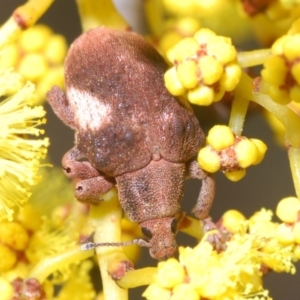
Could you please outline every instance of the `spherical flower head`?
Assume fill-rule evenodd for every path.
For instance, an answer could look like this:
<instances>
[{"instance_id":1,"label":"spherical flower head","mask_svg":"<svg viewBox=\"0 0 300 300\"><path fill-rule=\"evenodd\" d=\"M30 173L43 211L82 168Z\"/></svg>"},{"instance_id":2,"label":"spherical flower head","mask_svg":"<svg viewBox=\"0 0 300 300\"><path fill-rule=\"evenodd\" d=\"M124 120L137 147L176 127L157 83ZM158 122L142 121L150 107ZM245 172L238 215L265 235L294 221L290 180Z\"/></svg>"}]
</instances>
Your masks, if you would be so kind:
<instances>
[{"instance_id":1,"label":"spherical flower head","mask_svg":"<svg viewBox=\"0 0 300 300\"><path fill-rule=\"evenodd\" d=\"M229 171L225 171L224 173L226 178L233 182L236 182L240 180L245 177L246 173L246 170L244 169L239 169L241 170Z\"/></svg>"},{"instance_id":2,"label":"spherical flower head","mask_svg":"<svg viewBox=\"0 0 300 300\"><path fill-rule=\"evenodd\" d=\"M184 282L185 276L185 271L182 265L174 258L171 258L164 262L160 262L158 265L158 271L156 281L158 284L164 288L172 288L179 284Z\"/></svg>"},{"instance_id":3,"label":"spherical flower head","mask_svg":"<svg viewBox=\"0 0 300 300\"><path fill-rule=\"evenodd\" d=\"M197 161L198 159L199 166L204 170L205 170L210 173L214 173L218 171L220 169L221 165L221 160L218 154L209 146L205 146L199 151Z\"/></svg>"},{"instance_id":4,"label":"spherical flower head","mask_svg":"<svg viewBox=\"0 0 300 300\"><path fill-rule=\"evenodd\" d=\"M215 125L214 127L209 130L207 138L207 143L211 145L212 147L218 151L222 150L234 144L235 141L235 137L233 133L229 127L224 125Z\"/></svg>"},{"instance_id":5,"label":"spherical flower head","mask_svg":"<svg viewBox=\"0 0 300 300\"><path fill-rule=\"evenodd\" d=\"M251 140L247 139L242 139L236 146L235 148L237 157L238 163L242 168L246 168L253 164L257 159L258 155L258 151L256 146Z\"/></svg>"},{"instance_id":6,"label":"spherical flower head","mask_svg":"<svg viewBox=\"0 0 300 300\"><path fill-rule=\"evenodd\" d=\"M24 228L22 224L16 222L12 222L2 221L4 222L0 222L0 242L5 245L9 246L10 248L14 250L21 251L25 249L28 243L29 237L27 230Z\"/></svg>"},{"instance_id":7,"label":"spherical flower head","mask_svg":"<svg viewBox=\"0 0 300 300\"><path fill-rule=\"evenodd\" d=\"M244 177L246 173L245 169L251 165L257 164L261 162L268 147L261 141L256 139L249 139L245 137L236 136L227 125L215 125L209 132L206 141L207 141L207 145L201 149L198 154L198 162L201 168L209 173L213 173L222 170L227 178L232 181L238 181Z\"/></svg>"},{"instance_id":8,"label":"spherical flower head","mask_svg":"<svg viewBox=\"0 0 300 300\"><path fill-rule=\"evenodd\" d=\"M213 31L203 28L196 32L193 37L184 38L176 45L167 51L167 58L174 66L166 72L164 77L166 86L170 93L176 96L183 95L187 95L188 100L192 103L200 105L209 105L217 101L221 100L225 92L233 91L238 83L241 75L241 70L236 59L236 51L229 38L216 35Z\"/></svg>"},{"instance_id":9,"label":"spherical flower head","mask_svg":"<svg viewBox=\"0 0 300 300\"><path fill-rule=\"evenodd\" d=\"M300 202L298 198L294 197L286 197L281 200L278 204L276 210L276 214L279 219L286 223L293 223L297 220L300 208Z\"/></svg>"},{"instance_id":10,"label":"spherical flower head","mask_svg":"<svg viewBox=\"0 0 300 300\"><path fill-rule=\"evenodd\" d=\"M222 221L222 226L225 227L228 231L232 233L237 232L240 227L240 226L246 219L244 215L240 212L236 210L227 210L223 215L221 219Z\"/></svg>"},{"instance_id":11,"label":"spherical flower head","mask_svg":"<svg viewBox=\"0 0 300 300\"><path fill-rule=\"evenodd\" d=\"M300 62L299 64L300 31L297 31L295 25L292 30L275 41L271 48L272 52L272 56L265 61L264 68L261 73L263 79L268 85L268 91L272 99L277 103L285 105L292 101L300 102Z\"/></svg>"},{"instance_id":12,"label":"spherical flower head","mask_svg":"<svg viewBox=\"0 0 300 300\"><path fill-rule=\"evenodd\" d=\"M46 92L50 90L53 85L57 85L63 88L63 64L67 51L67 44L65 39L62 35L56 34L46 25L38 24L22 32L18 41L7 46L1 53L0 64L0 68L8 68L12 67L26 79L32 82L36 85L36 90L37 96L36 100L40 103L44 101Z\"/></svg>"}]
</instances>

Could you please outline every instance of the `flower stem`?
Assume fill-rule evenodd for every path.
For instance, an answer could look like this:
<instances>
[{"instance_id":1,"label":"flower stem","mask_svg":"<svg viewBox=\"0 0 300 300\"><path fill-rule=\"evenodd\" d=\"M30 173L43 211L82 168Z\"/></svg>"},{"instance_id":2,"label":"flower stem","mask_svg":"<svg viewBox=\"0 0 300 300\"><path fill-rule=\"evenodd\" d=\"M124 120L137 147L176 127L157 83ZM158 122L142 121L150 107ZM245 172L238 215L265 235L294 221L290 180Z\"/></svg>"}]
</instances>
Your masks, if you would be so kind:
<instances>
[{"instance_id":1,"label":"flower stem","mask_svg":"<svg viewBox=\"0 0 300 300\"><path fill-rule=\"evenodd\" d=\"M268 95L261 92L254 92L252 100L263 107L274 115L284 126L286 130L285 141L286 139L286 144L289 148L291 146L295 148L300 148L300 134L299 136L300 128L300 120L299 116L288 107L287 106L275 103Z\"/></svg>"},{"instance_id":2,"label":"flower stem","mask_svg":"<svg viewBox=\"0 0 300 300\"><path fill-rule=\"evenodd\" d=\"M86 251L82 251L80 244L70 249L68 249L61 253L51 256L37 264L34 268L29 275L29 278L33 278L37 279L41 283L43 283L47 277L57 270L60 269L66 265L86 259L90 257L94 254L94 250Z\"/></svg>"},{"instance_id":3,"label":"flower stem","mask_svg":"<svg viewBox=\"0 0 300 300\"><path fill-rule=\"evenodd\" d=\"M271 49L269 48L267 49L262 49L250 51L247 51L239 52L237 56L239 65L243 68L245 68L260 65L264 63L267 58L271 56Z\"/></svg>"},{"instance_id":4,"label":"flower stem","mask_svg":"<svg viewBox=\"0 0 300 300\"><path fill-rule=\"evenodd\" d=\"M36 22L45 12L53 2L55 0L29 0L24 5L20 6L14 11L12 16L6 21L0 29L0 50L9 43L14 41L18 37L22 30L24 30L34 25Z\"/></svg>"},{"instance_id":5,"label":"flower stem","mask_svg":"<svg viewBox=\"0 0 300 300\"><path fill-rule=\"evenodd\" d=\"M113 189L102 197L104 200L97 206L91 206L89 220L90 225L94 227L95 231L94 238L95 243L109 242L112 243L117 242L117 243L121 242L121 231L122 209L119 202L116 189ZM128 299L128 290L119 287L116 282L112 277L119 272L121 272L121 276L125 274L122 271L122 266L127 265L123 263L129 261L125 254L122 247L105 247L101 246L96 248L97 257L101 273L104 299L108 300L124 300Z\"/></svg>"},{"instance_id":6,"label":"flower stem","mask_svg":"<svg viewBox=\"0 0 300 300\"><path fill-rule=\"evenodd\" d=\"M149 284L153 283L154 279L153 275L157 273L157 268L155 267L148 267L140 269L130 271L126 273L126 274L121 280L117 281L118 285L123 288L125 289L133 288L145 285L149 285Z\"/></svg>"},{"instance_id":7,"label":"flower stem","mask_svg":"<svg viewBox=\"0 0 300 300\"><path fill-rule=\"evenodd\" d=\"M288 150L288 154L290 165L291 170L294 184L296 192L298 199L300 199L300 149L298 148L290 147Z\"/></svg>"},{"instance_id":8,"label":"flower stem","mask_svg":"<svg viewBox=\"0 0 300 300\"><path fill-rule=\"evenodd\" d=\"M284 126L286 130L285 137L285 142L288 149L288 155L290 162L290 166L291 170L296 193L298 198L300 199L300 134L299 136L300 128L300 119L298 115L287 106L275 103L265 92L264 84L257 86L258 90L254 92L252 100L260 105L273 114ZM249 76L248 81L253 81Z\"/></svg>"},{"instance_id":9,"label":"flower stem","mask_svg":"<svg viewBox=\"0 0 300 300\"><path fill-rule=\"evenodd\" d=\"M90 29L95 28L101 26L105 26L116 29L125 30L130 27L124 18L120 15L115 6L111 0L76 0L77 5L79 13L81 20L82 28L84 32Z\"/></svg>"},{"instance_id":10,"label":"flower stem","mask_svg":"<svg viewBox=\"0 0 300 300\"><path fill-rule=\"evenodd\" d=\"M249 82L247 75L243 72L239 83L235 91L234 97L232 105L229 123L229 126L233 132L237 135L241 135L243 128L248 107L249 103L249 99L250 101L252 97L252 86Z\"/></svg>"},{"instance_id":11,"label":"flower stem","mask_svg":"<svg viewBox=\"0 0 300 300\"><path fill-rule=\"evenodd\" d=\"M204 234L204 230L202 221L198 221L200 220L189 216L185 216L183 220L181 222L179 228L180 231L185 233L199 240L203 238Z\"/></svg>"}]
</instances>

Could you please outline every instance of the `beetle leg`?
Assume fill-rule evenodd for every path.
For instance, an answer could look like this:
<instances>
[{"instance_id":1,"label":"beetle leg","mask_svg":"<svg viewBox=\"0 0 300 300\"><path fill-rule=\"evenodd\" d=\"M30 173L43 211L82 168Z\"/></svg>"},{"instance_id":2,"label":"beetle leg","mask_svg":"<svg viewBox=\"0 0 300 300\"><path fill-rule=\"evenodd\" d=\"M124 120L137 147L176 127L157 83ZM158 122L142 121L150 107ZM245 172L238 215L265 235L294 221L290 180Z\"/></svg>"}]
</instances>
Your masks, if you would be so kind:
<instances>
[{"instance_id":1,"label":"beetle leg","mask_svg":"<svg viewBox=\"0 0 300 300\"><path fill-rule=\"evenodd\" d=\"M83 154L75 147L74 147L65 154L62 161L63 168L66 175L70 178L74 179L77 183L75 189L75 196L79 201L91 203L98 203L102 199L98 196L107 192L115 185L114 182L106 178L86 160Z\"/></svg>"},{"instance_id":2,"label":"beetle leg","mask_svg":"<svg viewBox=\"0 0 300 300\"><path fill-rule=\"evenodd\" d=\"M219 229L209 216L209 212L214 199L215 193L215 183L214 179L211 174L207 173L200 168L196 160L195 160L188 163L187 168L187 178L194 178L202 180L202 186L198 197L196 206L194 207L193 211L196 217L200 219L204 224L204 231L207 232L214 230L217 230L213 233L208 235L207 239L213 246L217 251L221 251L227 248L225 243L229 237L228 233Z\"/></svg>"},{"instance_id":3,"label":"beetle leg","mask_svg":"<svg viewBox=\"0 0 300 300\"><path fill-rule=\"evenodd\" d=\"M214 199L215 193L215 183L214 179L211 174L207 173L200 168L196 160L195 160L188 163L187 168L187 178L194 178L202 180L202 184L200 192L198 197L196 206L194 207L193 211L196 217L200 219L204 219L207 218Z\"/></svg>"},{"instance_id":4,"label":"beetle leg","mask_svg":"<svg viewBox=\"0 0 300 300\"><path fill-rule=\"evenodd\" d=\"M68 100L65 94L58 86L54 86L46 95L47 100L51 106L56 115L68 126L73 129L75 129L74 116L73 112L71 110L69 105Z\"/></svg>"}]
</instances>

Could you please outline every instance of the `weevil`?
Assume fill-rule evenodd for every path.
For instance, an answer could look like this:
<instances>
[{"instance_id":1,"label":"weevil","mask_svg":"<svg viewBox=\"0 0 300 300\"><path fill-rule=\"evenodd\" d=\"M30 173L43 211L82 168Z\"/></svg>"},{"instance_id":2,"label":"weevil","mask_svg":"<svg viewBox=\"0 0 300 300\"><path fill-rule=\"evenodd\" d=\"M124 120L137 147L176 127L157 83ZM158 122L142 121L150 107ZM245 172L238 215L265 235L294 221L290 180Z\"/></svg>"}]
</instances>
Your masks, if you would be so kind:
<instances>
[{"instance_id":1,"label":"weevil","mask_svg":"<svg viewBox=\"0 0 300 300\"><path fill-rule=\"evenodd\" d=\"M201 170L195 158L199 150L205 143L205 136L193 111L185 99L172 96L165 87L163 77L168 65L160 54L142 37L130 31L119 31L101 27L85 32L71 45L65 61L65 92L54 86L47 95L47 99L57 116L67 125L75 130L75 146L65 154L62 160L63 169L68 177L76 179L75 196L78 200L92 204L101 201L99 195L105 193L116 185L118 189L120 203L124 211L131 220L139 224L150 248L150 255L154 258L160 260L173 256L177 248L175 238L180 220L180 204L183 194L184 181L188 178L197 178L202 180L202 185L194 212L199 219L207 218L214 196L214 180L210 175Z\"/></svg>"}]
</instances>

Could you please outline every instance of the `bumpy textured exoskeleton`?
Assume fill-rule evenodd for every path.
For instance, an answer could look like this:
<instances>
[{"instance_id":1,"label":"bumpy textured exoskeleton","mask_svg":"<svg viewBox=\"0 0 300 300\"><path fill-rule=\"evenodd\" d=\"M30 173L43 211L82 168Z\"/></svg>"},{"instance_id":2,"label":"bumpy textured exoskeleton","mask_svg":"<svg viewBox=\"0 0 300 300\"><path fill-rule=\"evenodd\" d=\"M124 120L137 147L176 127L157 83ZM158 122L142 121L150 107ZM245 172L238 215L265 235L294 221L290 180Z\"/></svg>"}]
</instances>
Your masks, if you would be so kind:
<instances>
[{"instance_id":1,"label":"bumpy textured exoskeleton","mask_svg":"<svg viewBox=\"0 0 300 300\"><path fill-rule=\"evenodd\" d=\"M78 200L97 204L102 199L99 195L108 191L117 184L121 206L130 219L140 224L142 231L148 239L151 256L157 259L164 259L173 255L177 248L175 237L180 217L180 202L182 198L184 181L189 177L202 179L202 187L193 213L200 219L207 217L214 197L214 181L208 174L201 170L194 158L205 142L205 137L192 110L186 102L169 94L164 85L163 76L168 67L165 61L155 49L141 37L133 32L117 31L104 28L97 28L81 35L71 46L65 62L65 78L66 94L56 86L47 94L47 98L54 111L61 120L76 131L75 147L65 154L62 164L66 174L77 181L75 195Z\"/></svg>"}]
</instances>

